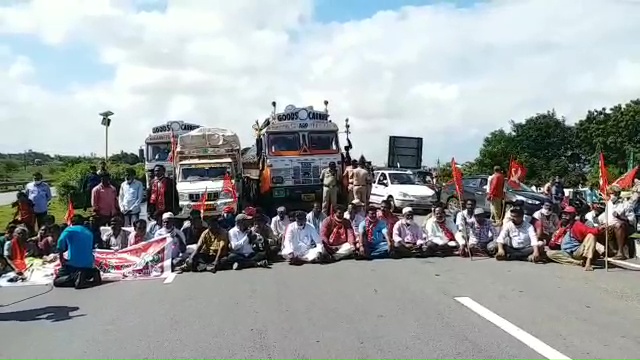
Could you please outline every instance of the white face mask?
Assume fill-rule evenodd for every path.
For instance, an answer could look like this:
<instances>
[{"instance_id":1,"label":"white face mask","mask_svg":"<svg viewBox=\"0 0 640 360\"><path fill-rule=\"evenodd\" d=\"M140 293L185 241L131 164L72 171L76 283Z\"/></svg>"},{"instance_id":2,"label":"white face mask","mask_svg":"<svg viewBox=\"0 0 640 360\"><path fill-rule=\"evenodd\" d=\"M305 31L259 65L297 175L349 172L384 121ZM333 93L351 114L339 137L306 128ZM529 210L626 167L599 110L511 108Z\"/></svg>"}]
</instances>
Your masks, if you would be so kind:
<instances>
[{"instance_id":1,"label":"white face mask","mask_svg":"<svg viewBox=\"0 0 640 360\"><path fill-rule=\"evenodd\" d=\"M545 208L541 209L541 213L546 216L548 216L553 212L549 209L543 209Z\"/></svg>"},{"instance_id":2,"label":"white face mask","mask_svg":"<svg viewBox=\"0 0 640 360\"><path fill-rule=\"evenodd\" d=\"M412 219L404 219L405 224L408 225L412 225L414 224L414 220Z\"/></svg>"},{"instance_id":3,"label":"white face mask","mask_svg":"<svg viewBox=\"0 0 640 360\"><path fill-rule=\"evenodd\" d=\"M35 180L34 183L35 185L39 185L43 182L40 180Z\"/></svg>"}]
</instances>

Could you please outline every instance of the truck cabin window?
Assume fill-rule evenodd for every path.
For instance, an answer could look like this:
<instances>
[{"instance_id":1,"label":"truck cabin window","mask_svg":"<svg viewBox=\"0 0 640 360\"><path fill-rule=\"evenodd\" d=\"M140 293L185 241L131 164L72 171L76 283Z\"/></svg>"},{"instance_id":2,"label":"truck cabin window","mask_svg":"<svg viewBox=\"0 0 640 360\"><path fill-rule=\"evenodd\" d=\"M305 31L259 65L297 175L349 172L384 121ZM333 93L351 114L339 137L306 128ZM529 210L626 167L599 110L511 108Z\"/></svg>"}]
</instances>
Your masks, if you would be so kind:
<instances>
[{"instance_id":1,"label":"truck cabin window","mask_svg":"<svg viewBox=\"0 0 640 360\"><path fill-rule=\"evenodd\" d=\"M389 173L390 183L394 185L409 185L416 184L416 179L413 174L405 173Z\"/></svg>"},{"instance_id":2,"label":"truck cabin window","mask_svg":"<svg viewBox=\"0 0 640 360\"><path fill-rule=\"evenodd\" d=\"M169 154L171 150L171 143L154 143L152 144L148 144L147 150L146 155L147 153L147 161L167 161L169 157Z\"/></svg>"},{"instance_id":3,"label":"truck cabin window","mask_svg":"<svg viewBox=\"0 0 640 360\"><path fill-rule=\"evenodd\" d=\"M278 152L297 151L301 150L301 145L299 133L273 133L268 135L268 146L271 153Z\"/></svg>"},{"instance_id":4,"label":"truck cabin window","mask_svg":"<svg viewBox=\"0 0 640 360\"><path fill-rule=\"evenodd\" d=\"M309 132L307 136L309 148L310 151L339 151L339 146L337 141L337 137L335 132Z\"/></svg>"},{"instance_id":5,"label":"truck cabin window","mask_svg":"<svg viewBox=\"0 0 640 360\"><path fill-rule=\"evenodd\" d=\"M212 181L217 180L223 180L226 173L230 171L229 167L223 166L206 166L190 167L186 166L181 168L180 175L181 181L204 181L208 180Z\"/></svg>"}]
</instances>

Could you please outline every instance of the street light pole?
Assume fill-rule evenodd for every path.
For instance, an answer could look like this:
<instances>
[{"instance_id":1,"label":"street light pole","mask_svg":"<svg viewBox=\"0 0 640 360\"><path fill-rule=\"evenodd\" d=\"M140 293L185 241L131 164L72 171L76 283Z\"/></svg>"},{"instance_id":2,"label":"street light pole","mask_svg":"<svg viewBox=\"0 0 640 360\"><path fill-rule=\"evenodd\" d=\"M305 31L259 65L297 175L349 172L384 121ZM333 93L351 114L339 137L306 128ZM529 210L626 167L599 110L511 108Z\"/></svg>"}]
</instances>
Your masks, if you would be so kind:
<instances>
[{"instance_id":1,"label":"street light pole","mask_svg":"<svg viewBox=\"0 0 640 360\"><path fill-rule=\"evenodd\" d=\"M112 111L108 110L98 114L102 117L101 124L101 125L105 127L105 162L109 161L108 160L108 132L111 122L110 116L113 116L114 114Z\"/></svg>"}]
</instances>

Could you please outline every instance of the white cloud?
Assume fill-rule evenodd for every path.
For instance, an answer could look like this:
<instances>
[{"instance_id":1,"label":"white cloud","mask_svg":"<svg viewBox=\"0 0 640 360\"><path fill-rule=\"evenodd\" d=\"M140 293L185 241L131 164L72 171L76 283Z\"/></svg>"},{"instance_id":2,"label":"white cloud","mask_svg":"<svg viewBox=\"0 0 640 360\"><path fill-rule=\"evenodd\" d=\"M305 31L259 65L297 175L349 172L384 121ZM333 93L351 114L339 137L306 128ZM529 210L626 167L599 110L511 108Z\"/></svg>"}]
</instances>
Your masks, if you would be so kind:
<instances>
[{"instance_id":1,"label":"white cloud","mask_svg":"<svg viewBox=\"0 0 640 360\"><path fill-rule=\"evenodd\" d=\"M114 78L97 84L69 85L68 91L51 92L36 85L39 72L22 55L0 50L0 64L7 70L0 75L0 123L4 129L19 130L4 138L1 151L17 151L28 148L67 153L103 152L102 131L97 113L108 108L115 112L110 138L112 150L136 151L151 126L176 117L203 124L228 127L238 132L247 145L251 141L253 120L268 116L271 101L320 107L326 98L335 121L350 117L355 148L380 163L385 160L387 135L417 135L425 137L425 161L456 156L460 162L474 157L484 135L508 122L552 108L574 120L589 108L612 105L638 96L640 89L640 44L636 39L640 29L640 6L629 0L498 0L462 10L448 5L406 8L379 13L368 19L346 23L314 23L312 0L215 1L207 0L170 0L166 12L136 12L131 2L118 0L35 0L0 9L0 34L32 34L53 47L76 41L94 46L104 64L114 67Z\"/></svg>"}]
</instances>

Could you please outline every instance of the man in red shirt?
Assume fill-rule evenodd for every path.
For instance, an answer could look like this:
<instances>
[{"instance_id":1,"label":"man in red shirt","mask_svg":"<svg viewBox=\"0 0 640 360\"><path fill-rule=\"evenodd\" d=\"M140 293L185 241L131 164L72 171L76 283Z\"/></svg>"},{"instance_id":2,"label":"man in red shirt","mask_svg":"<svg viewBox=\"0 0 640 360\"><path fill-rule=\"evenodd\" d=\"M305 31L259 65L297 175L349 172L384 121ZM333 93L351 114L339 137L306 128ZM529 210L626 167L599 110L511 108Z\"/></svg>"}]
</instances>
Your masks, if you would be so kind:
<instances>
[{"instance_id":1,"label":"man in red shirt","mask_svg":"<svg viewBox=\"0 0 640 360\"><path fill-rule=\"evenodd\" d=\"M491 213L491 219L495 225L500 226L502 222L503 212L503 206L505 186L505 179L503 174L502 174L500 166L495 166L493 175L488 178L487 199L490 203Z\"/></svg>"},{"instance_id":2,"label":"man in red shirt","mask_svg":"<svg viewBox=\"0 0 640 360\"><path fill-rule=\"evenodd\" d=\"M589 227L580 221L576 220L577 210L571 206L566 206L561 215L561 228L555 233L553 238L549 244L550 248L560 248L560 250L551 250L547 252L547 256L552 260L561 264L584 266L584 271L593 271L592 263L596 255L596 249L597 237L600 233L600 229Z\"/></svg>"},{"instance_id":3,"label":"man in red shirt","mask_svg":"<svg viewBox=\"0 0 640 360\"><path fill-rule=\"evenodd\" d=\"M349 257L355 252L355 246L356 242L355 235L351 222L344 217L344 208L340 205L336 205L333 210L333 214L322 221L319 234L325 249L332 258L335 261Z\"/></svg>"},{"instance_id":4,"label":"man in red shirt","mask_svg":"<svg viewBox=\"0 0 640 360\"><path fill-rule=\"evenodd\" d=\"M118 196L116 188L111 183L109 173L104 172L100 175L101 179L101 183L92 189L92 195L91 202L98 226L103 226L109 223L111 218L119 214Z\"/></svg>"}]
</instances>

